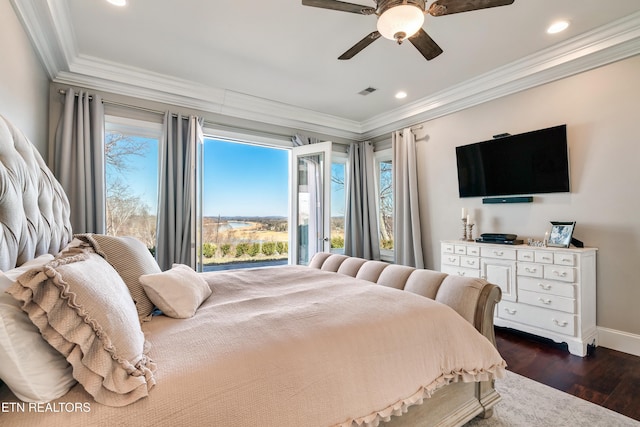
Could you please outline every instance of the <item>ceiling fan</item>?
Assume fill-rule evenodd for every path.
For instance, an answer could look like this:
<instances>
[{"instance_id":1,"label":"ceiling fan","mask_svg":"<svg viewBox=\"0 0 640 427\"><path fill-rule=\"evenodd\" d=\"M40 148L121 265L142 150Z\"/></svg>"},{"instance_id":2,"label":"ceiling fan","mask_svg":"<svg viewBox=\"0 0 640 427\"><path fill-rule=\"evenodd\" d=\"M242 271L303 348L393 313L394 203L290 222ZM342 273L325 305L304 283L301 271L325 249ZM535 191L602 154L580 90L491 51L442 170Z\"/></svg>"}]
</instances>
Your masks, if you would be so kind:
<instances>
[{"instance_id":1,"label":"ceiling fan","mask_svg":"<svg viewBox=\"0 0 640 427\"><path fill-rule=\"evenodd\" d=\"M341 11L365 15L378 15L377 30L370 33L340 56L339 60L348 60L382 36L395 41L399 44L408 39L428 61L444 52L422 28L425 14L428 13L434 17L512 4L516 0L436 0L427 10L426 6L427 0L374 0L376 7L372 7L335 0L302 0L302 5Z\"/></svg>"}]
</instances>

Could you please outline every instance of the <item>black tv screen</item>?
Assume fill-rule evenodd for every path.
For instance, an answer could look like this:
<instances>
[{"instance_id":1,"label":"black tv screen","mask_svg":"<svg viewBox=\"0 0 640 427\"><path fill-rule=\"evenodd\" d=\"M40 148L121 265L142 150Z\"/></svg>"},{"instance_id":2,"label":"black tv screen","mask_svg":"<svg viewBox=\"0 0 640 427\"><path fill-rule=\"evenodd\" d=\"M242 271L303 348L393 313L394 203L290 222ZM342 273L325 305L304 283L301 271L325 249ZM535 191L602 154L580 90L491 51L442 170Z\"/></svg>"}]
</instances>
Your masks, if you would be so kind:
<instances>
[{"instance_id":1,"label":"black tv screen","mask_svg":"<svg viewBox=\"0 0 640 427\"><path fill-rule=\"evenodd\" d=\"M460 197L523 195L543 193L569 192L569 169L566 125L553 127L520 134L507 136L463 146L456 147L457 166Z\"/></svg>"}]
</instances>

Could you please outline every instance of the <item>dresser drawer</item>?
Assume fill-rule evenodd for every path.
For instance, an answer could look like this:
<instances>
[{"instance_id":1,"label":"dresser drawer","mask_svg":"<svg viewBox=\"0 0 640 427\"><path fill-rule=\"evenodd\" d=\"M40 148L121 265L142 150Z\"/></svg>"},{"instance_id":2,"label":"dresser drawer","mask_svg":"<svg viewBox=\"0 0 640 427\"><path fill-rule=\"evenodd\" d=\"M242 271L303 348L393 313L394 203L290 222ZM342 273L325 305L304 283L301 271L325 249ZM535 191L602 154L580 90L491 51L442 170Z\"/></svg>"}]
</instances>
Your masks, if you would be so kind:
<instances>
[{"instance_id":1,"label":"dresser drawer","mask_svg":"<svg viewBox=\"0 0 640 427\"><path fill-rule=\"evenodd\" d=\"M480 247L478 246L467 246L467 255L472 256L480 256Z\"/></svg>"},{"instance_id":2,"label":"dresser drawer","mask_svg":"<svg viewBox=\"0 0 640 427\"><path fill-rule=\"evenodd\" d=\"M462 256L460 258L460 264L458 264L462 267L475 269L479 269L480 267L480 260L478 257Z\"/></svg>"},{"instance_id":3,"label":"dresser drawer","mask_svg":"<svg viewBox=\"0 0 640 427\"><path fill-rule=\"evenodd\" d=\"M459 255L449 254L443 254L442 257L442 261L441 259L442 264L450 265L455 266L459 266L460 264L460 257Z\"/></svg>"},{"instance_id":4,"label":"dresser drawer","mask_svg":"<svg viewBox=\"0 0 640 427\"><path fill-rule=\"evenodd\" d=\"M536 251L535 254L535 262L539 263L552 264L554 261L554 257L553 253L546 251Z\"/></svg>"},{"instance_id":5,"label":"dresser drawer","mask_svg":"<svg viewBox=\"0 0 640 427\"><path fill-rule=\"evenodd\" d=\"M516 249L505 248L498 246L492 246L488 247L481 247L481 256L483 257L500 259L511 260L516 260Z\"/></svg>"},{"instance_id":6,"label":"dresser drawer","mask_svg":"<svg viewBox=\"0 0 640 427\"><path fill-rule=\"evenodd\" d=\"M457 254L462 255L466 255L467 253L467 247L464 245L455 245L454 248L454 252Z\"/></svg>"},{"instance_id":7,"label":"dresser drawer","mask_svg":"<svg viewBox=\"0 0 640 427\"><path fill-rule=\"evenodd\" d=\"M530 250L518 250L517 255L517 260L519 261L530 262L534 262L535 260L534 251Z\"/></svg>"},{"instance_id":8,"label":"dresser drawer","mask_svg":"<svg viewBox=\"0 0 640 427\"><path fill-rule=\"evenodd\" d=\"M544 269L542 265L537 264L523 263L521 262L517 264L517 272L518 276L526 276L531 277L542 278Z\"/></svg>"},{"instance_id":9,"label":"dresser drawer","mask_svg":"<svg viewBox=\"0 0 640 427\"><path fill-rule=\"evenodd\" d=\"M498 308L498 317L503 319L517 322L531 326L570 336L575 336L576 324L575 315L522 304L504 301L499 303Z\"/></svg>"},{"instance_id":10,"label":"dresser drawer","mask_svg":"<svg viewBox=\"0 0 640 427\"><path fill-rule=\"evenodd\" d=\"M571 267L568 267L556 265L544 265L544 278L551 280L557 280L574 283L575 279L575 269Z\"/></svg>"},{"instance_id":11,"label":"dresser drawer","mask_svg":"<svg viewBox=\"0 0 640 427\"><path fill-rule=\"evenodd\" d=\"M576 258L575 254L558 252L560 253L554 253L554 264L560 265L571 266L575 266L576 264Z\"/></svg>"},{"instance_id":12,"label":"dresser drawer","mask_svg":"<svg viewBox=\"0 0 640 427\"><path fill-rule=\"evenodd\" d=\"M517 278L518 284L518 290L525 290L569 298L576 298L575 287L573 284L559 282L542 279L526 277L520 277Z\"/></svg>"},{"instance_id":13,"label":"dresser drawer","mask_svg":"<svg viewBox=\"0 0 640 427\"><path fill-rule=\"evenodd\" d=\"M544 308L563 311L569 313L575 313L575 301L574 299L562 297L554 295L545 294L519 289L518 296L519 302Z\"/></svg>"},{"instance_id":14,"label":"dresser drawer","mask_svg":"<svg viewBox=\"0 0 640 427\"><path fill-rule=\"evenodd\" d=\"M441 246L442 253L451 254L455 253L454 246L453 244L447 243L443 243Z\"/></svg>"},{"instance_id":15,"label":"dresser drawer","mask_svg":"<svg viewBox=\"0 0 640 427\"><path fill-rule=\"evenodd\" d=\"M448 274L453 275L464 277L479 278L480 276L480 269L465 268L457 266L449 265L443 265L441 271Z\"/></svg>"}]
</instances>

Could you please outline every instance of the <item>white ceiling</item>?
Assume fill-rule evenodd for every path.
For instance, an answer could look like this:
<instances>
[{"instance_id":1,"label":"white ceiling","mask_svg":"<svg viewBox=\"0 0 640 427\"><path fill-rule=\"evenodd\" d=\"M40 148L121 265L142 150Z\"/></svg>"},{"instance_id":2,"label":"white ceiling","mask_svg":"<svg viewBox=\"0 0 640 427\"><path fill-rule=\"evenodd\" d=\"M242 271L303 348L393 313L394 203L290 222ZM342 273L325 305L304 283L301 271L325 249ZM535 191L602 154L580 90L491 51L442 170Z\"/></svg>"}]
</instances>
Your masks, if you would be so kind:
<instances>
[{"instance_id":1,"label":"white ceiling","mask_svg":"<svg viewBox=\"0 0 640 427\"><path fill-rule=\"evenodd\" d=\"M513 5L439 17L427 16L423 27L445 52L431 61L426 61L410 43L398 44L381 38L347 62L336 58L375 28L376 17L302 6L300 0L238 1L183 0L179 1L132 0L122 9L100 0L11 0L53 81L150 99L263 122L358 139L362 139L423 120L639 53L640 49L640 0L516 0ZM551 36L544 31L548 25L559 18L571 21L568 31ZM357 93L369 86L379 89L366 97ZM396 100L393 95L401 89L410 95L404 100ZM359 4L374 6L374 1L354 0Z\"/></svg>"}]
</instances>

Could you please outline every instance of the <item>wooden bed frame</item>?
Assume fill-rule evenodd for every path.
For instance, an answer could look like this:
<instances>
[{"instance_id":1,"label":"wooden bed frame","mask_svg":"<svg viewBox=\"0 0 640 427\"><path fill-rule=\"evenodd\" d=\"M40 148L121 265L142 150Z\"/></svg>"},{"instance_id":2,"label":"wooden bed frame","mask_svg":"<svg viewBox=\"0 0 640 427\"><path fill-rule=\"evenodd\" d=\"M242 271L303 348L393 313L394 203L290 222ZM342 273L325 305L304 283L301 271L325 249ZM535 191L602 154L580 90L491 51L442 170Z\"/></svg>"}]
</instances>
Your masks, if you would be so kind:
<instances>
[{"instance_id":1,"label":"wooden bed frame","mask_svg":"<svg viewBox=\"0 0 640 427\"><path fill-rule=\"evenodd\" d=\"M23 135L0 116L0 158L5 166L15 169L17 164L19 172L32 178L27 186L18 182L0 198L0 219L10 218L10 222L0 221L0 230L7 235L15 236L15 240L5 239L0 241L0 250L6 265L0 265L0 270L7 270L45 253L57 254L73 238L69 220L69 202L61 187L47 167L36 149ZM500 399L492 381L473 383L453 383L438 390L421 404L410 407L407 413L400 417L393 417L384 425L393 426L459 426L477 416L488 417L492 416L492 408ZM462 278L450 279L455 285L447 286L447 296L443 302L449 305L471 323L495 346L493 319L495 306L501 297L500 288L480 279ZM345 274L346 266L361 265L380 262L322 253L314 257L310 266ZM409 283L399 285L404 289L438 300L438 288L447 274L438 272L431 272L438 285L409 289ZM393 265L389 267L402 277L411 267ZM394 283L382 283L389 277L382 275L371 281L387 286L400 287ZM25 221L36 229L27 234L23 233ZM10 183L7 176L0 177ZM6 387L0 381L0 388ZM352 260L343 264L348 258ZM378 264L370 264L375 268ZM465 285L473 282L473 286Z\"/></svg>"}]
</instances>

